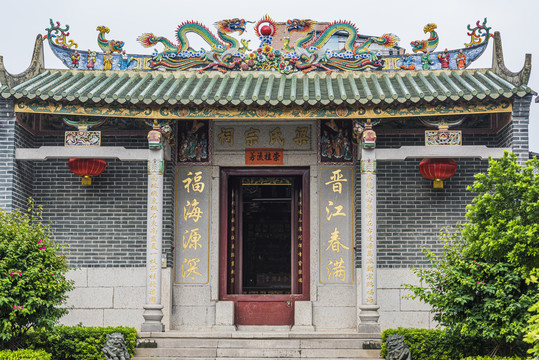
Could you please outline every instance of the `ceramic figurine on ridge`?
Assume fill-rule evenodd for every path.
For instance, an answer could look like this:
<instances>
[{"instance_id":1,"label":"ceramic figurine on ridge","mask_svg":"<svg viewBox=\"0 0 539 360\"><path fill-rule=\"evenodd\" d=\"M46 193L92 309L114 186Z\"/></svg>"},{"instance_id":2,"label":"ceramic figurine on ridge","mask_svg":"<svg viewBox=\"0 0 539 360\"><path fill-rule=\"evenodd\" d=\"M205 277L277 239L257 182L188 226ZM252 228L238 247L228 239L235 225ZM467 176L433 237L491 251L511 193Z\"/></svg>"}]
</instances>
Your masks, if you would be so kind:
<instances>
[{"instance_id":1,"label":"ceramic figurine on ridge","mask_svg":"<svg viewBox=\"0 0 539 360\"><path fill-rule=\"evenodd\" d=\"M74 68L78 68L80 59L80 55L76 49L73 54L71 56L72 64Z\"/></svg>"},{"instance_id":2,"label":"ceramic figurine on ridge","mask_svg":"<svg viewBox=\"0 0 539 360\"><path fill-rule=\"evenodd\" d=\"M460 69L465 69L467 64L466 63L466 56L463 51L461 48L456 58L457 67Z\"/></svg>"},{"instance_id":3,"label":"ceramic figurine on ridge","mask_svg":"<svg viewBox=\"0 0 539 360\"><path fill-rule=\"evenodd\" d=\"M88 69L93 70L95 65L96 57L97 55L95 51L92 51L88 50L87 61L87 65L86 65Z\"/></svg>"},{"instance_id":4,"label":"ceramic figurine on ridge","mask_svg":"<svg viewBox=\"0 0 539 360\"><path fill-rule=\"evenodd\" d=\"M429 70L431 65L435 64L430 56L430 52L428 51L426 51L421 57L422 66L423 70Z\"/></svg>"},{"instance_id":5,"label":"ceramic figurine on ridge","mask_svg":"<svg viewBox=\"0 0 539 360\"><path fill-rule=\"evenodd\" d=\"M113 58L110 51L108 51L104 54L104 58L103 62L104 66L104 70L111 70L112 68Z\"/></svg>"},{"instance_id":6,"label":"ceramic figurine on ridge","mask_svg":"<svg viewBox=\"0 0 539 360\"><path fill-rule=\"evenodd\" d=\"M125 50L122 50L121 57L120 65L120 69L123 70L127 69L129 63L128 56Z\"/></svg>"},{"instance_id":7,"label":"ceramic figurine on ridge","mask_svg":"<svg viewBox=\"0 0 539 360\"><path fill-rule=\"evenodd\" d=\"M441 64L441 68L444 69L449 69L449 54L447 48L442 52L442 53L437 56Z\"/></svg>"},{"instance_id":8,"label":"ceramic figurine on ridge","mask_svg":"<svg viewBox=\"0 0 539 360\"><path fill-rule=\"evenodd\" d=\"M405 57L401 59L402 63L402 64L400 67L401 69L406 70L413 70L415 69L415 65L413 63L413 59L408 52L403 56Z\"/></svg>"}]
</instances>

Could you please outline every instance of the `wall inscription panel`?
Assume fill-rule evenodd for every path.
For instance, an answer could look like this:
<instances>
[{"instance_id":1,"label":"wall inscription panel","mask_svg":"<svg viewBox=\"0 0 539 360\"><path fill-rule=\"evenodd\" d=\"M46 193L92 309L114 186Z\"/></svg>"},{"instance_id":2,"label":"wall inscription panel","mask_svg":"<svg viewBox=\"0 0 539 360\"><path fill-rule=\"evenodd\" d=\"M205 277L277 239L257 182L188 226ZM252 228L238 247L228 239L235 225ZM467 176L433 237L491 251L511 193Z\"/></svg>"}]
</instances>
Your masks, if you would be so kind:
<instances>
[{"instance_id":1,"label":"wall inscription panel","mask_svg":"<svg viewBox=\"0 0 539 360\"><path fill-rule=\"evenodd\" d=\"M213 148L217 151L241 151L247 148L278 148L286 150L305 151L313 150L313 127L311 123L293 124L284 124L280 123L272 124L263 124L259 125L252 123L247 125L235 123L225 124L219 123L214 126ZM317 144L316 137L314 143Z\"/></svg>"},{"instance_id":2,"label":"wall inscription panel","mask_svg":"<svg viewBox=\"0 0 539 360\"><path fill-rule=\"evenodd\" d=\"M354 235L353 226L354 216L353 212L354 190L354 172L353 167L320 167L319 172L319 280L321 284L352 284L354 280Z\"/></svg>"},{"instance_id":3,"label":"wall inscription panel","mask_svg":"<svg viewBox=\"0 0 539 360\"><path fill-rule=\"evenodd\" d=\"M176 175L176 188L175 211L176 220L175 239L175 284L207 284L209 280L209 230L211 214L210 199L210 168L204 167L178 167Z\"/></svg>"}]
</instances>

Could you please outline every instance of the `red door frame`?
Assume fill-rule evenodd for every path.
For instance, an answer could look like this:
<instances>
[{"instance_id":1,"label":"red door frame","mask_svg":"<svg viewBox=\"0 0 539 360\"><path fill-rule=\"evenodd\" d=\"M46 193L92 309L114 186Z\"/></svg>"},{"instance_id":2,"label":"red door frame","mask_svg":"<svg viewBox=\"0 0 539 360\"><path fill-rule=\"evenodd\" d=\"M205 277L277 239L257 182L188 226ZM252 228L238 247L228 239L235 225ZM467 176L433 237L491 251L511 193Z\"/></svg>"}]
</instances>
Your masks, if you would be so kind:
<instances>
[{"instance_id":1,"label":"red door frame","mask_svg":"<svg viewBox=\"0 0 539 360\"><path fill-rule=\"evenodd\" d=\"M309 178L309 168L296 168L258 167L256 168L221 168L220 177L220 229L219 234L220 238L219 259L219 299L225 301L235 301L235 320L238 325L239 311L254 312L261 312L270 316L263 320L265 325L293 325L294 301L305 301L310 299L310 216L309 207L310 203ZM298 272L297 247L293 246L293 252L291 258L292 285L291 294L283 295L256 295L228 294L227 288L228 278L227 268L228 260L229 206L228 194L229 188L229 178L233 176L301 176L302 198L302 237L302 282L298 282ZM297 225L294 230L295 244L297 241ZM250 322L241 321L244 325Z\"/></svg>"}]
</instances>

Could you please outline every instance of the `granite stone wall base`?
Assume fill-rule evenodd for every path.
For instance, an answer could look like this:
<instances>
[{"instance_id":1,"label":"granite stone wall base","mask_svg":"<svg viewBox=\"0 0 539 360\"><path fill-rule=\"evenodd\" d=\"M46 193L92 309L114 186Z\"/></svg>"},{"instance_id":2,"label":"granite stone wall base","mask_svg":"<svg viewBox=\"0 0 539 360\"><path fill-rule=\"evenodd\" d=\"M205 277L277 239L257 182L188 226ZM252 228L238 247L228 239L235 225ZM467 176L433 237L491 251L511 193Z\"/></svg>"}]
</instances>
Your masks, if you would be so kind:
<instances>
[{"instance_id":1,"label":"granite stone wall base","mask_svg":"<svg viewBox=\"0 0 539 360\"><path fill-rule=\"evenodd\" d=\"M411 293L403 287L404 284L420 285L420 281L412 271L407 268L399 268L395 269L378 269L378 284L379 326L382 331L389 328L395 328L400 326L410 328L434 328L438 325L432 318L431 307L418 299L405 298ZM358 289L358 299L361 299L361 289ZM358 313L361 317L361 304L358 307ZM359 277L362 269L357 269Z\"/></svg>"},{"instance_id":2,"label":"granite stone wall base","mask_svg":"<svg viewBox=\"0 0 539 360\"><path fill-rule=\"evenodd\" d=\"M75 281L75 288L69 295L68 306L73 306L72 310L61 319L61 324L74 325L81 323L86 326L131 326L140 330L143 318L145 268L82 268L70 272L69 277ZM163 269L163 306L165 330L176 329L217 329L235 331L233 302L220 301L216 302L210 301L208 286L171 286L170 282L171 268ZM360 309L361 290L355 291L355 287L345 288L334 286L318 287L319 292L316 301L296 301L295 325L291 331L340 330L361 328L359 319ZM419 280L408 268L398 269L379 269L378 285L379 327L383 330L400 326L415 328L435 328L436 324L432 319L429 306L418 300L403 298L410 293L402 285L406 283L419 285ZM357 269L356 274L360 279L361 269ZM335 296L340 300L332 305Z\"/></svg>"},{"instance_id":3,"label":"granite stone wall base","mask_svg":"<svg viewBox=\"0 0 539 360\"><path fill-rule=\"evenodd\" d=\"M356 319L356 306L317 306L316 301L313 305L313 324L316 330L351 330L355 329L357 324Z\"/></svg>"},{"instance_id":4,"label":"granite stone wall base","mask_svg":"<svg viewBox=\"0 0 539 360\"><path fill-rule=\"evenodd\" d=\"M142 315L144 311L145 293L145 268L79 268L68 273L68 278L75 281L75 289L68 294L67 305L73 308L59 321L65 325L76 325L80 323L85 326L131 326L140 330L144 320ZM171 287L170 283L171 268L162 269L163 283L162 288L163 322L166 330L170 330L171 308Z\"/></svg>"},{"instance_id":5,"label":"granite stone wall base","mask_svg":"<svg viewBox=\"0 0 539 360\"><path fill-rule=\"evenodd\" d=\"M185 305L173 306L173 314L171 323L172 329L193 330L206 330L214 327L216 315L215 308L215 303L211 306L199 306Z\"/></svg>"}]
</instances>

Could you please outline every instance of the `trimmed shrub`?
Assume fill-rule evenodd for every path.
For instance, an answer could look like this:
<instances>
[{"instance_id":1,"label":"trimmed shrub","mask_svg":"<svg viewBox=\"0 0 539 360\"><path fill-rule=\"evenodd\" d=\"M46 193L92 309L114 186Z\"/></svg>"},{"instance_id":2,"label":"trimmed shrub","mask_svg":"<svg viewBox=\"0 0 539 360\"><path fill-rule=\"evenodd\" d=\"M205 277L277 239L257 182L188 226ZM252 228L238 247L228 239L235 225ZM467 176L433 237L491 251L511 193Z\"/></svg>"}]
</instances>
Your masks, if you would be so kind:
<instances>
[{"instance_id":1,"label":"trimmed shrub","mask_svg":"<svg viewBox=\"0 0 539 360\"><path fill-rule=\"evenodd\" d=\"M33 350L23 349L21 350L12 351L8 350L0 351L0 360L51 360L51 355L42 350Z\"/></svg>"},{"instance_id":2,"label":"trimmed shrub","mask_svg":"<svg viewBox=\"0 0 539 360\"><path fill-rule=\"evenodd\" d=\"M524 338L524 342L525 341L533 346L532 348L528 350L528 353L532 354L539 358L539 302L535 303L529 310L533 315L529 321L529 325L526 330L528 332ZM537 279L534 275L533 280L535 282L537 282Z\"/></svg>"},{"instance_id":3,"label":"trimmed shrub","mask_svg":"<svg viewBox=\"0 0 539 360\"><path fill-rule=\"evenodd\" d=\"M52 354L52 360L68 359L73 360L105 360L102 349L106 341L106 335L117 332L123 334L126 341L126 347L129 354L133 355L135 351L136 341L138 336L135 328L125 327L88 327L76 326L72 327L64 326L59 326L50 331L37 331L32 334L29 345L37 349L42 349Z\"/></svg>"},{"instance_id":4,"label":"trimmed shrub","mask_svg":"<svg viewBox=\"0 0 539 360\"><path fill-rule=\"evenodd\" d=\"M461 360L528 360L526 359L532 360L532 358L513 357L505 357L497 356L493 357L479 356L472 356L464 358Z\"/></svg>"},{"instance_id":5,"label":"trimmed shrub","mask_svg":"<svg viewBox=\"0 0 539 360\"><path fill-rule=\"evenodd\" d=\"M537 277L539 258L539 172L539 160L535 158L528 161L524 167L520 165L515 155L506 153L499 161L490 160L488 172L475 175L476 181L467 189L478 195L466 208L466 223L459 227L445 230L441 235L445 243L442 256L426 250L426 256L433 267L415 268L414 272L422 282L422 286L404 285L413 293L412 298L416 297L431 306L435 321L453 333L491 340L492 349L485 354L509 356L524 356L519 350L532 314L526 310L539 301L539 288L531 281Z\"/></svg>"},{"instance_id":6,"label":"trimmed shrub","mask_svg":"<svg viewBox=\"0 0 539 360\"><path fill-rule=\"evenodd\" d=\"M405 339L405 344L409 347L413 360L458 360L468 356L486 355L492 350L492 340L487 340L477 337L458 335L453 335L446 330L416 329L409 329L400 327L395 329L387 329L382 334L382 347L381 354L384 359L387 355L387 349L385 345L388 336L393 334L404 335ZM525 354L525 347L523 344L518 351Z\"/></svg>"},{"instance_id":7,"label":"trimmed shrub","mask_svg":"<svg viewBox=\"0 0 539 360\"><path fill-rule=\"evenodd\" d=\"M8 213L0 208L0 348L16 350L24 348L24 337L31 328L51 328L68 311L64 307L67 292L73 289L73 282L65 278L68 269L66 257L62 252L64 247L54 241L50 227L41 222L42 207L36 207L30 198L27 212L15 211Z\"/></svg>"}]
</instances>

